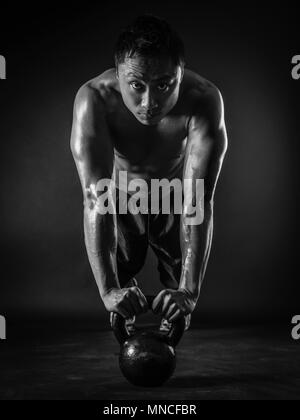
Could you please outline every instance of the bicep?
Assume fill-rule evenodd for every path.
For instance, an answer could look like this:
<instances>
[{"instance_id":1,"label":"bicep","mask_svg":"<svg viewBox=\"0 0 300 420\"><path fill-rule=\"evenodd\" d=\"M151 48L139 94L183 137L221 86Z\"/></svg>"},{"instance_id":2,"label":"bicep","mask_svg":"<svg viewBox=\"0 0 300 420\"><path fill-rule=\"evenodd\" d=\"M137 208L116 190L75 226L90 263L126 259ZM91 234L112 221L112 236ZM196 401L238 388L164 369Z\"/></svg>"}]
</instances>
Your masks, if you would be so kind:
<instances>
[{"instance_id":1,"label":"bicep","mask_svg":"<svg viewBox=\"0 0 300 420\"><path fill-rule=\"evenodd\" d=\"M113 148L105 116L103 103L99 97L97 92L87 90L87 88L82 88L84 91L79 91L76 97L74 106L73 121L71 137L71 149L78 172L84 193L94 187L100 179L112 177L114 159Z\"/></svg>"},{"instance_id":2,"label":"bicep","mask_svg":"<svg viewBox=\"0 0 300 420\"><path fill-rule=\"evenodd\" d=\"M209 203L213 201L216 186L226 152L227 148L227 136L224 118L223 103L220 93L218 98L215 98L215 102L211 111L208 115L208 119L196 115L191 118L189 126L188 138L185 161L184 168L184 179L204 179L204 185L205 201Z\"/></svg>"}]
</instances>

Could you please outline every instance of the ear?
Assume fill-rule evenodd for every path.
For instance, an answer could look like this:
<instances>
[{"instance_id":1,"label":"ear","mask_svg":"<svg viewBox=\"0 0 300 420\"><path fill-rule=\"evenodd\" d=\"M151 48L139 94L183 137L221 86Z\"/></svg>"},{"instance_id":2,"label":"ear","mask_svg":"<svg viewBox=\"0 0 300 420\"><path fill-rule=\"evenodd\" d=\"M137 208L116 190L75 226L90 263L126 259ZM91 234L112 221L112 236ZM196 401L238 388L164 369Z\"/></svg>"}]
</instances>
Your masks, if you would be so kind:
<instances>
[{"instance_id":1,"label":"ear","mask_svg":"<svg viewBox=\"0 0 300 420\"><path fill-rule=\"evenodd\" d=\"M179 68L181 68L181 75L180 84L182 82L184 74L184 70L185 66L183 65Z\"/></svg>"},{"instance_id":2,"label":"ear","mask_svg":"<svg viewBox=\"0 0 300 420\"><path fill-rule=\"evenodd\" d=\"M115 66L115 73L117 80L119 77L119 68L118 64L119 64L115 58L114 62Z\"/></svg>"}]
</instances>

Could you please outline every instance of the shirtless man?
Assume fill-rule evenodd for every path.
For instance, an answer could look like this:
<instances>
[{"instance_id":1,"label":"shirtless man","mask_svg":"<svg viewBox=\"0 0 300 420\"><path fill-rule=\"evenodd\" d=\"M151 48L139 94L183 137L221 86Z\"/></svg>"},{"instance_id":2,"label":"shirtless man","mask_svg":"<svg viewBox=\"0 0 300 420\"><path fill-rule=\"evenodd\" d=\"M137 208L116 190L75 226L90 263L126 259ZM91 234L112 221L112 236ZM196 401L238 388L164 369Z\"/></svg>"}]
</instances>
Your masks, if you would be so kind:
<instances>
[{"instance_id":1,"label":"shirtless man","mask_svg":"<svg viewBox=\"0 0 300 420\"><path fill-rule=\"evenodd\" d=\"M110 312L117 312L127 320L149 310L146 298L133 278L144 266L148 245L150 245L158 258L158 268L163 289L154 299L152 310L170 323L183 316L187 319L195 308L205 273L212 241L214 193L227 147L227 140L222 97L216 86L192 71L185 69L184 48L179 37L164 20L150 15L139 17L120 34L114 51L115 66L83 85L76 94L71 142L71 148L80 178L84 199L84 222L85 242L91 267L106 309ZM96 184L102 179L117 179L118 171L127 171L128 181L139 178L148 182L152 179L204 179L204 218L201 224L192 225L187 222L190 215L188 206L184 206L181 214L136 214L98 214ZM108 195L112 206L116 208L112 195ZM190 190L187 194L195 194L194 188Z\"/></svg>"}]
</instances>

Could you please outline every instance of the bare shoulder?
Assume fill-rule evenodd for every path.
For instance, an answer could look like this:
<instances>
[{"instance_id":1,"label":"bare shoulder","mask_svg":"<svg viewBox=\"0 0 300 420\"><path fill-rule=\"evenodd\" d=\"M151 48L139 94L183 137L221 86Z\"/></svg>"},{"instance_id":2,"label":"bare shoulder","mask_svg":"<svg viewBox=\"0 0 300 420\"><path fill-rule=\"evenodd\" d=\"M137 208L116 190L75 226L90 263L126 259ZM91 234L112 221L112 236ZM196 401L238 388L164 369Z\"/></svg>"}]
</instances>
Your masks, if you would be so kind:
<instances>
[{"instance_id":1,"label":"bare shoulder","mask_svg":"<svg viewBox=\"0 0 300 420\"><path fill-rule=\"evenodd\" d=\"M77 92L74 103L74 111L73 124L78 124L87 131L91 131L97 128L105 122L105 115L112 103L114 96L117 96L113 93L116 88L116 83L113 69L109 69L98 76L88 81L81 86Z\"/></svg>"},{"instance_id":2,"label":"bare shoulder","mask_svg":"<svg viewBox=\"0 0 300 420\"><path fill-rule=\"evenodd\" d=\"M212 82L199 75L199 74L189 69L185 69L183 81L183 94L184 100L188 105L188 111L191 120L196 119L206 120L208 122L221 124L224 118L224 107L222 95L218 87Z\"/></svg>"},{"instance_id":3,"label":"bare shoulder","mask_svg":"<svg viewBox=\"0 0 300 420\"><path fill-rule=\"evenodd\" d=\"M99 76L84 83L77 92L74 103L73 122L71 140L71 147L74 155L78 157L82 156L86 151L87 149L99 147L109 139L107 127L106 116L107 107L109 106L111 94L110 92L113 88L113 78L110 71L106 71Z\"/></svg>"},{"instance_id":4,"label":"bare shoulder","mask_svg":"<svg viewBox=\"0 0 300 420\"><path fill-rule=\"evenodd\" d=\"M82 106L84 104L85 106L92 107L101 108L105 111L105 108L110 106L117 89L118 89L118 85L117 80L115 76L115 70L116 69L112 68L105 71L96 77L88 81L81 86L78 91L75 98L75 106L78 105Z\"/></svg>"},{"instance_id":5,"label":"bare shoulder","mask_svg":"<svg viewBox=\"0 0 300 420\"><path fill-rule=\"evenodd\" d=\"M196 100L201 100L204 102L210 99L215 98L220 98L221 94L219 89L214 83L203 77L197 73L189 69L185 69L183 81L183 93L188 96Z\"/></svg>"}]
</instances>

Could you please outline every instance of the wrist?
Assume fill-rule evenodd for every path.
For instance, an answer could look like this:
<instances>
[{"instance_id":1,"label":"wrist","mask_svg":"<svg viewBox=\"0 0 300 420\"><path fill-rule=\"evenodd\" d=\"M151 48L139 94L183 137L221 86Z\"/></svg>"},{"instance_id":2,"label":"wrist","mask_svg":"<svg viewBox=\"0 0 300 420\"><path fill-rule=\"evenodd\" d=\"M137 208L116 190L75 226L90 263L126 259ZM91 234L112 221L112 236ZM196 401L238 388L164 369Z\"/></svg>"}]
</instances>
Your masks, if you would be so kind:
<instances>
[{"instance_id":1,"label":"wrist","mask_svg":"<svg viewBox=\"0 0 300 420\"><path fill-rule=\"evenodd\" d=\"M101 298L103 299L112 292L115 291L121 290L121 288L116 286L117 287L112 287L107 289L103 289L100 293Z\"/></svg>"},{"instance_id":2,"label":"wrist","mask_svg":"<svg viewBox=\"0 0 300 420\"><path fill-rule=\"evenodd\" d=\"M199 293L196 293L190 290L186 287L182 286L179 286L178 291L180 291L186 294L188 298L192 300L192 301L196 303L197 302L199 297Z\"/></svg>"}]
</instances>

